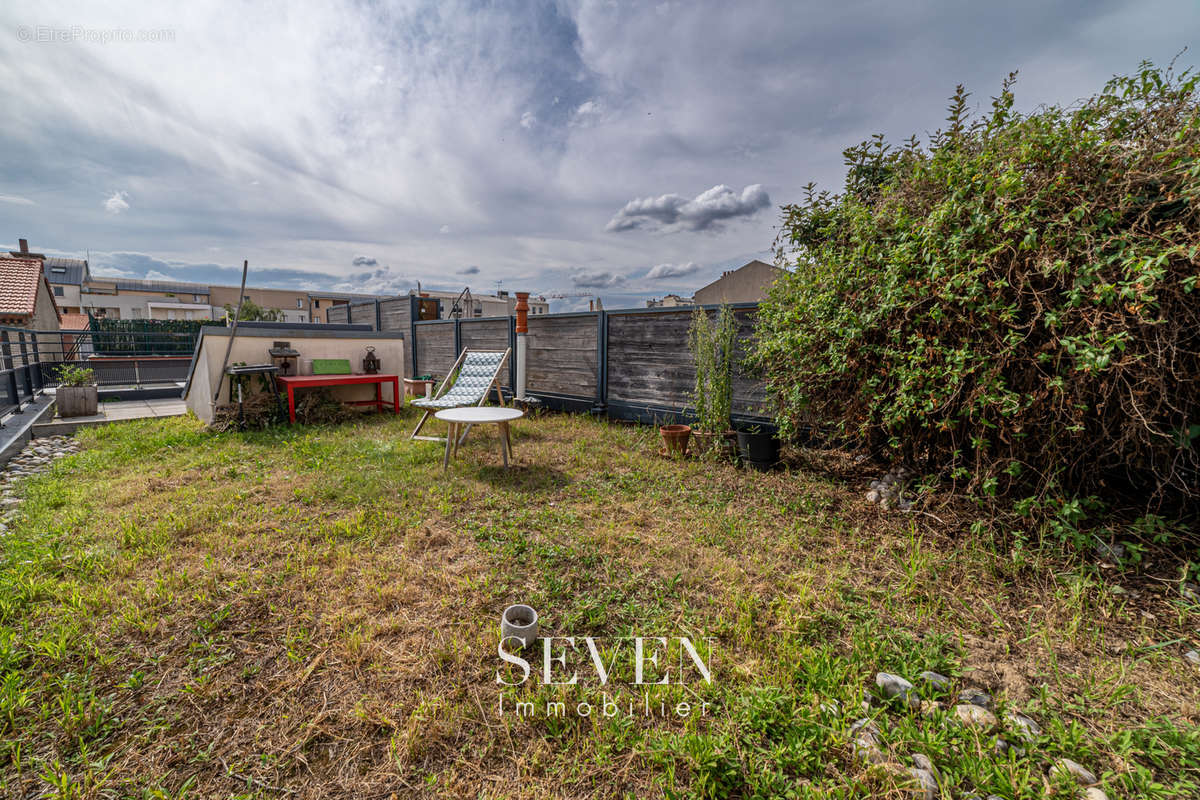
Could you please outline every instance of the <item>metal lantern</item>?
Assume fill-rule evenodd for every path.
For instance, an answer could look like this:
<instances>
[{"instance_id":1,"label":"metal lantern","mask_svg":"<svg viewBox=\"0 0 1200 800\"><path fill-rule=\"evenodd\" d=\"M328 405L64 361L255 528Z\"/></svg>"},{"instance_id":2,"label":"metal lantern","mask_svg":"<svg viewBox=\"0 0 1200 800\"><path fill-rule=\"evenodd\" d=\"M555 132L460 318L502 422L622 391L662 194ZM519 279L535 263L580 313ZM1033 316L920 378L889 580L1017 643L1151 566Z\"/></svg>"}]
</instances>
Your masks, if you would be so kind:
<instances>
[{"instance_id":1,"label":"metal lantern","mask_svg":"<svg viewBox=\"0 0 1200 800\"><path fill-rule=\"evenodd\" d=\"M368 346L362 362L363 370L365 374L376 374L380 371L381 362L374 352L375 348L372 346Z\"/></svg>"}]
</instances>

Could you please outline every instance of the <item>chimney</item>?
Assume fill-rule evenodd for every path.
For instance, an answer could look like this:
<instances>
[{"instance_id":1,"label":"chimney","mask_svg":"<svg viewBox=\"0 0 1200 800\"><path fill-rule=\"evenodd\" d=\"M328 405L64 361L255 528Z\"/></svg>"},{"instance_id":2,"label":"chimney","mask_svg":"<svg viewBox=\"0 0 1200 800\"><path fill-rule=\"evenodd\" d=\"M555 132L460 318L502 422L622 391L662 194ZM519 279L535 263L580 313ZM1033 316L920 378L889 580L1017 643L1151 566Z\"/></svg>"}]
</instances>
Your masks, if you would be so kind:
<instances>
[{"instance_id":1,"label":"chimney","mask_svg":"<svg viewBox=\"0 0 1200 800\"><path fill-rule=\"evenodd\" d=\"M26 239L22 238L19 241L19 252L23 254L28 254L28 244Z\"/></svg>"}]
</instances>

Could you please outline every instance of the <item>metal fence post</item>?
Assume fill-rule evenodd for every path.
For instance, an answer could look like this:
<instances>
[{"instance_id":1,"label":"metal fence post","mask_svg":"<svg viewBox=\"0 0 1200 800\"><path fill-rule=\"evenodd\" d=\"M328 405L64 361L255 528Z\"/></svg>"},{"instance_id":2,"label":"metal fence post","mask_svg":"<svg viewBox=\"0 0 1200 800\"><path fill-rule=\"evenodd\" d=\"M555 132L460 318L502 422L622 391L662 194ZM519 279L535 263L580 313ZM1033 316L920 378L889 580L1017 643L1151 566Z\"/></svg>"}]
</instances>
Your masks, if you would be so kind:
<instances>
[{"instance_id":1,"label":"metal fence post","mask_svg":"<svg viewBox=\"0 0 1200 800\"><path fill-rule=\"evenodd\" d=\"M374 302L375 312L375 331L382 331L382 325L381 306L380 302L377 298Z\"/></svg>"},{"instance_id":2,"label":"metal fence post","mask_svg":"<svg viewBox=\"0 0 1200 800\"><path fill-rule=\"evenodd\" d=\"M18 342L22 363L21 369L24 375L25 388L28 394L28 398L31 402L35 397L35 392L32 377L32 372L29 361L27 344L25 331L18 332Z\"/></svg>"},{"instance_id":3,"label":"metal fence post","mask_svg":"<svg viewBox=\"0 0 1200 800\"><path fill-rule=\"evenodd\" d=\"M14 413L18 414L22 413L21 405L16 374L13 363L10 339L8 330L0 330L0 359L7 378L7 392L15 407Z\"/></svg>"},{"instance_id":4,"label":"metal fence post","mask_svg":"<svg viewBox=\"0 0 1200 800\"><path fill-rule=\"evenodd\" d=\"M409 324L411 357L410 372L410 377L415 379L418 375L417 356L416 323L419 319L420 313L420 301L418 296L414 295L410 295Z\"/></svg>"},{"instance_id":5,"label":"metal fence post","mask_svg":"<svg viewBox=\"0 0 1200 800\"><path fill-rule=\"evenodd\" d=\"M461 319L457 317L454 320L454 354L455 360L461 353Z\"/></svg>"},{"instance_id":6,"label":"metal fence post","mask_svg":"<svg viewBox=\"0 0 1200 800\"><path fill-rule=\"evenodd\" d=\"M515 316L508 316L509 328L508 332L510 355L508 361L510 386L512 389L515 398L517 390L516 343L516 320Z\"/></svg>"},{"instance_id":7,"label":"metal fence post","mask_svg":"<svg viewBox=\"0 0 1200 800\"><path fill-rule=\"evenodd\" d=\"M597 385L596 408L597 413L607 413L607 346L608 324L608 312L600 309L597 313Z\"/></svg>"},{"instance_id":8,"label":"metal fence post","mask_svg":"<svg viewBox=\"0 0 1200 800\"><path fill-rule=\"evenodd\" d=\"M31 341L34 361L36 365L34 373L36 376L36 387L39 392L45 389L45 379L42 370L42 364L38 342L38 333L35 331L31 333Z\"/></svg>"}]
</instances>

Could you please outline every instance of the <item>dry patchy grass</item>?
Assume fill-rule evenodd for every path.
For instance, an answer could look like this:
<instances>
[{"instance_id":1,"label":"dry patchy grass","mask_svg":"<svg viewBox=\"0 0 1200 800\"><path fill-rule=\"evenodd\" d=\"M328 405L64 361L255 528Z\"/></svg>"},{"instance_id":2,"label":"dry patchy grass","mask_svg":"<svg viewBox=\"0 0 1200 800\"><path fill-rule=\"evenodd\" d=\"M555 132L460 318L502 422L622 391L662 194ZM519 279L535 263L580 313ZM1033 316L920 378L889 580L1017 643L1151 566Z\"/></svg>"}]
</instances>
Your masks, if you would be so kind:
<instances>
[{"instance_id":1,"label":"dry patchy grass","mask_svg":"<svg viewBox=\"0 0 1200 800\"><path fill-rule=\"evenodd\" d=\"M437 445L406 440L413 416L329 426L213 435L187 419L115 425L81 434L87 449L28 482L0 563L0 759L3 789L12 797L546 797L905 796L895 775L858 764L847 749L847 729L875 672L941 671L1039 719L1044 730L1028 758L994 756L995 737L886 706L871 711L898 762L923 751L940 766L945 798L977 790L1015 798L1044 796L1044 760L1065 754L1092 767L1113 795L1185 797L1200 783L1200 681L1179 653L1197 642L1197 610L1150 576L1118 576L1138 597L1114 594L1107 573L1044 556L998 555L972 541L954 517L886 516L862 503L856 486L804 467L760 475L725 464L659 459L655 431L574 416L544 416L515 426L516 469L500 470L492 431L476 432L444 477ZM708 701L708 716L521 717L497 710L503 700L598 702L603 691L641 697L614 636L710 636L714 681L652 688L654 702ZM617 682L601 688L580 655L582 686L497 685L498 612L511 601L528 601L542 613L543 634L600 637L619 664Z\"/></svg>"}]
</instances>

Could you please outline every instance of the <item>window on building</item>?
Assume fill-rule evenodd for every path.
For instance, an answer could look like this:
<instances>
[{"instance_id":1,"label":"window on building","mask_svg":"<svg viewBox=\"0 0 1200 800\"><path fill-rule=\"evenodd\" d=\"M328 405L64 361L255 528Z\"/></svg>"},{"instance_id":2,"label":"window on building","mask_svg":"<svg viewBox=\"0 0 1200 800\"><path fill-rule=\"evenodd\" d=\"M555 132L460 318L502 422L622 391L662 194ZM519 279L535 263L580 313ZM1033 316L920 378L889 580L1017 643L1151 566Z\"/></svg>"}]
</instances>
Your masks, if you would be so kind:
<instances>
[{"instance_id":1,"label":"window on building","mask_svg":"<svg viewBox=\"0 0 1200 800\"><path fill-rule=\"evenodd\" d=\"M50 271L57 274L66 274L66 269L61 267L52 267Z\"/></svg>"},{"instance_id":2,"label":"window on building","mask_svg":"<svg viewBox=\"0 0 1200 800\"><path fill-rule=\"evenodd\" d=\"M130 319L137 319L141 318L141 310L137 308L132 308L130 311Z\"/></svg>"},{"instance_id":3,"label":"window on building","mask_svg":"<svg viewBox=\"0 0 1200 800\"><path fill-rule=\"evenodd\" d=\"M64 291L63 287L59 286L54 286L53 289L54 296L59 297L64 296Z\"/></svg>"},{"instance_id":4,"label":"window on building","mask_svg":"<svg viewBox=\"0 0 1200 800\"><path fill-rule=\"evenodd\" d=\"M303 301L301 298L297 298L296 301L296 308L298 309L302 309L303 307Z\"/></svg>"},{"instance_id":5,"label":"window on building","mask_svg":"<svg viewBox=\"0 0 1200 800\"><path fill-rule=\"evenodd\" d=\"M320 300L318 299L319 300L314 300L314 308L319 310L320 306Z\"/></svg>"},{"instance_id":6,"label":"window on building","mask_svg":"<svg viewBox=\"0 0 1200 800\"><path fill-rule=\"evenodd\" d=\"M197 294L193 294L193 302L199 303L204 301L203 300L204 296L202 295Z\"/></svg>"}]
</instances>

